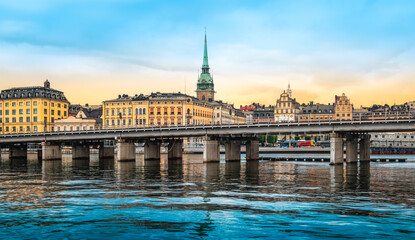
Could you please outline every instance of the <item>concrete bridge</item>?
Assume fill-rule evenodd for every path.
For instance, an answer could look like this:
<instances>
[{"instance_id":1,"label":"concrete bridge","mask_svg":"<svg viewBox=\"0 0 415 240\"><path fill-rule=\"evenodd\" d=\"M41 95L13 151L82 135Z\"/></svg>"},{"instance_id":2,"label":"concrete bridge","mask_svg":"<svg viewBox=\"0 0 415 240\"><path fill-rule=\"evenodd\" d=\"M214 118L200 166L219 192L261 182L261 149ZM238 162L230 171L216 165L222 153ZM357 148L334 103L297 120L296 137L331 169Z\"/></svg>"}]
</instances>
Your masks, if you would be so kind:
<instances>
[{"instance_id":1,"label":"concrete bridge","mask_svg":"<svg viewBox=\"0 0 415 240\"><path fill-rule=\"evenodd\" d=\"M160 159L160 143L168 143L168 158L182 158L183 139L189 137L204 137L204 151L203 155L204 161L209 162L219 161L219 142L225 142L225 159L229 161L240 160L241 143L246 141L246 160L255 160L259 159L259 146L258 135L273 134L283 135L287 134L330 134L330 164L343 164L344 160L343 151L346 146L346 162L370 161L370 132L408 132L415 131L415 119L396 120L383 120L335 122L279 123L247 125L221 125L187 126L151 127L143 128L106 129L86 131L62 132L50 132L19 134L0 135L0 146L8 151L7 154L12 157L24 157L27 151L27 143L42 143L42 160L61 159L61 145L72 145L72 158L89 158L89 146L96 146L99 150L101 157L114 156L114 147L104 147L103 140L116 140L117 144L116 160L123 161L135 159L135 143L144 143L144 160Z\"/></svg>"}]
</instances>

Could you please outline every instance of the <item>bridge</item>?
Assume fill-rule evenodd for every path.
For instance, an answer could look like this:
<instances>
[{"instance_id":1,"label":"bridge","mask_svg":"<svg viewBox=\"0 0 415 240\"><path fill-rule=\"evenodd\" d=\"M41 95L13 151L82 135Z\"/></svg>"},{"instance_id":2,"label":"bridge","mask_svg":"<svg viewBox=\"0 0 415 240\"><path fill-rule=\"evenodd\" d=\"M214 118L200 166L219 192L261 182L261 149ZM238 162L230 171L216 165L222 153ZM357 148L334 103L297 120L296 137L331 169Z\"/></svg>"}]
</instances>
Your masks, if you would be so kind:
<instances>
[{"instance_id":1,"label":"bridge","mask_svg":"<svg viewBox=\"0 0 415 240\"><path fill-rule=\"evenodd\" d=\"M346 149L346 162L351 163L359 161L370 161L370 132L408 132L415 131L415 119L399 119L389 120L315 122L304 122L257 124L251 125L247 124L178 126L166 126L137 128L106 129L83 131L61 132L48 132L0 135L0 148L7 149L9 157L24 157L27 152L27 143L41 143L42 147L41 151L43 160L61 159L61 145L66 144L72 144L72 158L89 158L89 145L98 146L101 157L114 156L114 148L104 146L103 141L108 140L116 140L117 146L116 160L123 161L135 159L135 143L144 143L144 160L160 159L160 143L167 142L169 147L168 158L182 158L183 139L190 137L204 137L204 150L203 157L205 162L219 161L219 142L225 142L225 159L229 161L241 159L241 142L246 140L246 160L255 160L259 159L259 142L256 136L268 134L276 134L280 135L289 134L330 134L330 164L344 164L344 145ZM1 155L7 154L5 149Z\"/></svg>"}]
</instances>

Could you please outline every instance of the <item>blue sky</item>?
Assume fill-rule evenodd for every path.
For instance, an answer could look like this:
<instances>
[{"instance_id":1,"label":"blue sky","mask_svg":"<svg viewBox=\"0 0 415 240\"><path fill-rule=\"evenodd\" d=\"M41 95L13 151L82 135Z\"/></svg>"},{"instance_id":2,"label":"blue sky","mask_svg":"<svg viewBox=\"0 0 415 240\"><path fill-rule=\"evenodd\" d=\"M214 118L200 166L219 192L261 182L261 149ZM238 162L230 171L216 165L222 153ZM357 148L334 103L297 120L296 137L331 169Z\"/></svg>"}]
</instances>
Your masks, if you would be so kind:
<instances>
[{"instance_id":1,"label":"blue sky","mask_svg":"<svg viewBox=\"0 0 415 240\"><path fill-rule=\"evenodd\" d=\"M238 105L258 101L271 105L290 81L299 102L332 102L335 94L347 93L356 105L376 103L398 103L414 99L415 83L414 79L415 1L409 1L242 1L182 1L72 0L0 1L0 88L30 85L40 85L45 78L49 78L53 86L65 92L70 101L76 103L99 103L103 100L113 98L120 93L149 93L153 91L183 91L193 94L202 60L204 28L207 28L209 57L218 98Z\"/></svg>"}]
</instances>

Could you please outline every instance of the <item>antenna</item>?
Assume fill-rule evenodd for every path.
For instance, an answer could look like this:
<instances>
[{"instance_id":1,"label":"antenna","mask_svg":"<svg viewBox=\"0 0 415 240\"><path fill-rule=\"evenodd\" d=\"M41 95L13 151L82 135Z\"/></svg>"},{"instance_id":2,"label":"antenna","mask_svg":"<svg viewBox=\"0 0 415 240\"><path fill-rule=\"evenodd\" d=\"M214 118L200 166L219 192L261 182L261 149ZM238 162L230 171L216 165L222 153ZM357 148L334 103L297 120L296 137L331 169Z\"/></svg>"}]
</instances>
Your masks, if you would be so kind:
<instances>
[{"instance_id":1,"label":"antenna","mask_svg":"<svg viewBox=\"0 0 415 240\"><path fill-rule=\"evenodd\" d=\"M184 77L184 83L185 89L184 93L185 91L185 95L187 95L186 83L186 79Z\"/></svg>"}]
</instances>

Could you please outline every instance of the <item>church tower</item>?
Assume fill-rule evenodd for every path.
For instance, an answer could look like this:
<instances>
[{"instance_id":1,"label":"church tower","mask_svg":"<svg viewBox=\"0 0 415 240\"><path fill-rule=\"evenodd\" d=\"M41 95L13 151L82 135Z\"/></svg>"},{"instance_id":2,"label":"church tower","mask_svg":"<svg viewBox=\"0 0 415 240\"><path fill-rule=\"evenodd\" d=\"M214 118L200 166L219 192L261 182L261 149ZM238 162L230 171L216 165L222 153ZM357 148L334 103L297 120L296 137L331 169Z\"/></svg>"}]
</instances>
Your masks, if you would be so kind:
<instances>
[{"instance_id":1,"label":"church tower","mask_svg":"<svg viewBox=\"0 0 415 240\"><path fill-rule=\"evenodd\" d=\"M209 72L208 58L207 47L207 39L206 34L205 32L204 52L202 70L202 72L199 77L197 84L197 90L196 88L197 97L199 100L208 101L213 101L214 99L214 92L215 94L214 87L213 79L211 76Z\"/></svg>"}]
</instances>

